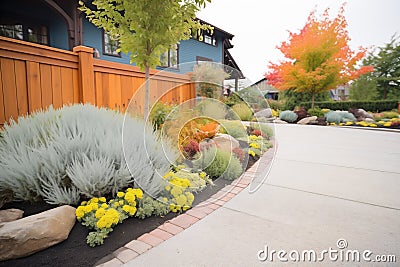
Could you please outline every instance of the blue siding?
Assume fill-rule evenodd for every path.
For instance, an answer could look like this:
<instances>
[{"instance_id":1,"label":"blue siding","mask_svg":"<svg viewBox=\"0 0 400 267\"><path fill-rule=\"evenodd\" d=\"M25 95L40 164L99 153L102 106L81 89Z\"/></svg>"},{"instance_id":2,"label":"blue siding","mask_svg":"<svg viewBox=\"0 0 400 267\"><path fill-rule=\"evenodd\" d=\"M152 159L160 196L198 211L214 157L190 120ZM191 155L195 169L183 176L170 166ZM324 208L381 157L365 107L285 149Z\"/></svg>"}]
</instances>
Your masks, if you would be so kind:
<instances>
[{"instance_id":1,"label":"blue siding","mask_svg":"<svg viewBox=\"0 0 400 267\"><path fill-rule=\"evenodd\" d=\"M213 46L193 39L185 40L181 41L179 47L179 64L186 63L196 63L196 57L199 56L211 59L213 62L217 62L222 63L222 53L223 43L220 37L217 41L217 46ZM129 64L130 59L128 55L123 53L122 52L121 57L117 57L109 56L103 54L102 35L102 30L97 28L93 24L86 20L83 20L83 27L84 45L96 48L100 53L100 58L104 60L126 64ZM178 73L184 73L191 71L186 68L182 68L178 70L169 70ZM163 68L158 67L156 68L162 70ZM132 65L136 65L134 62Z\"/></svg>"},{"instance_id":2,"label":"blue siding","mask_svg":"<svg viewBox=\"0 0 400 267\"><path fill-rule=\"evenodd\" d=\"M87 20L83 20L83 44L86 46L92 47L97 49L100 53L100 59L119 63L128 64L130 63L129 55L122 53L121 52L121 57L117 57L105 55L103 53L103 46L102 42L103 38L102 34L102 30L96 27L91 23ZM134 63L131 65L135 65Z\"/></svg>"},{"instance_id":3,"label":"blue siding","mask_svg":"<svg viewBox=\"0 0 400 267\"><path fill-rule=\"evenodd\" d=\"M221 39L217 39L217 46L213 46L205 43L204 42L200 42L194 39L185 40L180 42L179 53L179 59L180 63L189 62L196 62L196 57L198 56L208 58L212 60L213 62L217 62L222 63L222 47L223 47Z\"/></svg>"},{"instance_id":4,"label":"blue siding","mask_svg":"<svg viewBox=\"0 0 400 267\"><path fill-rule=\"evenodd\" d=\"M50 46L62 49L67 50L69 49L68 40L67 27L65 22L61 17L55 18L56 14L52 14L51 16L52 18L51 23L49 27L50 42Z\"/></svg>"}]
</instances>

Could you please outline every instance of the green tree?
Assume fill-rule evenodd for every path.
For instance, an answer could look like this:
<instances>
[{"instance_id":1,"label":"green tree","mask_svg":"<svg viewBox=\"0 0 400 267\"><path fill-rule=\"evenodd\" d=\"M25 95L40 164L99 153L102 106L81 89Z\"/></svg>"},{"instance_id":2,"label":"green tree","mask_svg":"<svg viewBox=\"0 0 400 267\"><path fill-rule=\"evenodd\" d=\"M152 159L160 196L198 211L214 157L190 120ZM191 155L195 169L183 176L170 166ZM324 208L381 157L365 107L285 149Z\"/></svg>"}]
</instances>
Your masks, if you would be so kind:
<instances>
[{"instance_id":1,"label":"green tree","mask_svg":"<svg viewBox=\"0 0 400 267\"><path fill-rule=\"evenodd\" d=\"M400 44L399 37L393 36L390 42L381 47L378 48L378 50L370 54L369 55L364 62L364 65L372 65L374 68L373 76L374 75L376 79L376 83L378 94L380 99L395 98L400 98Z\"/></svg>"},{"instance_id":2,"label":"green tree","mask_svg":"<svg viewBox=\"0 0 400 267\"><path fill-rule=\"evenodd\" d=\"M212 0L104 0L94 0L91 4L95 7L93 9L81 1L79 2L81 11L85 13L87 18L96 26L103 29L108 33L119 41L121 51L127 54L130 53L130 61L136 63L141 69L145 71L146 85L145 94L144 115L146 119L149 111L149 70L160 64L160 55L166 51L181 40L189 39L193 30L196 31L201 29L213 31L208 25L202 25L196 20L195 13Z\"/></svg>"},{"instance_id":3,"label":"green tree","mask_svg":"<svg viewBox=\"0 0 400 267\"><path fill-rule=\"evenodd\" d=\"M377 82L376 77L372 74L366 74L361 76L350 85L350 90L349 95L351 100L374 100L378 99Z\"/></svg>"}]
</instances>

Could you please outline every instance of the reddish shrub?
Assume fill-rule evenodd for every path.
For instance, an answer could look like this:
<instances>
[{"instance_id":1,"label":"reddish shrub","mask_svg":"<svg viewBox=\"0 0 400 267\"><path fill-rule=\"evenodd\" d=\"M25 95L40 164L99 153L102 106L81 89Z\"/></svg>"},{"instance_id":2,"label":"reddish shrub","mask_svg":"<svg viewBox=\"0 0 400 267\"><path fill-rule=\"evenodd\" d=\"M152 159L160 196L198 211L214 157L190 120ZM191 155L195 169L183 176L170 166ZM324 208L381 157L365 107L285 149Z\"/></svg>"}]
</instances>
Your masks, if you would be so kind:
<instances>
[{"instance_id":1,"label":"reddish shrub","mask_svg":"<svg viewBox=\"0 0 400 267\"><path fill-rule=\"evenodd\" d=\"M189 140L189 142L185 144L182 148L182 152L186 159L192 159L196 153L200 151L199 145L196 141L192 140Z\"/></svg>"},{"instance_id":2,"label":"reddish shrub","mask_svg":"<svg viewBox=\"0 0 400 267\"><path fill-rule=\"evenodd\" d=\"M242 149L238 147L236 149L235 147L232 151L240 161L243 161L245 157L245 155L243 149Z\"/></svg>"},{"instance_id":3,"label":"reddish shrub","mask_svg":"<svg viewBox=\"0 0 400 267\"><path fill-rule=\"evenodd\" d=\"M252 133L254 135L258 136L262 136L263 135L261 131L257 129L254 129Z\"/></svg>"}]
</instances>

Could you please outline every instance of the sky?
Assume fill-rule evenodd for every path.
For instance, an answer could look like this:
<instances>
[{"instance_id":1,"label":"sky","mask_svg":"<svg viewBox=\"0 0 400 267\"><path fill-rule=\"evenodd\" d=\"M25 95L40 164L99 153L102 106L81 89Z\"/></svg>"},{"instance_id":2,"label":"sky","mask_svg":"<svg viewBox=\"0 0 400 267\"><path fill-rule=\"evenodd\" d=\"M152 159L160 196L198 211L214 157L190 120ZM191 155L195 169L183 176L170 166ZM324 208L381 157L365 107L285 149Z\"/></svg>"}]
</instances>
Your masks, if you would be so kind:
<instances>
[{"instance_id":1,"label":"sky","mask_svg":"<svg viewBox=\"0 0 400 267\"><path fill-rule=\"evenodd\" d=\"M268 61L276 63L283 58L282 53L275 47L283 41L288 40L289 32L297 32L304 27L308 16L315 7L318 14L322 14L325 9L329 7L331 17L336 16L343 1L337 0L213 0L203 9L197 13L198 17L230 33L235 35L231 41L234 46L230 51L233 57L245 76L253 83L263 78L268 69ZM356 49L361 46L371 49L377 46L382 46L390 41L392 36L396 33L400 36L400 0L348 0L345 10L345 16L347 20L351 48Z\"/></svg>"}]
</instances>

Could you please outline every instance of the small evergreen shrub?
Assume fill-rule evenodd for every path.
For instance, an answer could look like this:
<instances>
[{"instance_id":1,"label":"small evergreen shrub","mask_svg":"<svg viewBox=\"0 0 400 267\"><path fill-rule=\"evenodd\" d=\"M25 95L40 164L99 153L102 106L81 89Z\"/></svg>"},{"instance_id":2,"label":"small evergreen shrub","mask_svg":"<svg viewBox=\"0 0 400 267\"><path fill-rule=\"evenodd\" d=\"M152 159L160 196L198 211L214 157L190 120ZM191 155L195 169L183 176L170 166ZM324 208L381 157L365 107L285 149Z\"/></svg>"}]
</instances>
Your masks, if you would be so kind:
<instances>
[{"instance_id":1,"label":"small evergreen shrub","mask_svg":"<svg viewBox=\"0 0 400 267\"><path fill-rule=\"evenodd\" d=\"M155 131L161 128L165 121L169 113L173 110L174 106L173 105L169 105L161 102L157 102L152 108L149 115L149 119L151 122Z\"/></svg>"},{"instance_id":2,"label":"small evergreen shrub","mask_svg":"<svg viewBox=\"0 0 400 267\"><path fill-rule=\"evenodd\" d=\"M242 124L242 122L238 120L221 120L219 122L222 127L220 128L220 132L226 134L228 134L235 138L243 138L247 137L246 127Z\"/></svg>"},{"instance_id":3,"label":"small evergreen shrub","mask_svg":"<svg viewBox=\"0 0 400 267\"><path fill-rule=\"evenodd\" d=\"M279 118L284 121L291 123L295 122L297 120L298 116L295 112L288 110L286 110L281 112Z\"/></svg>"},{"instance_id":4,"label":"small evergreen shrub","mask_svg":"<svg viewBox=\"0 0 400 267\"><path fill-rule=\"evenodd\" d=\"M214 146L210 148L203 151L201 156L198 160L194 161L194 167L202 170L207 173L210 177L215 178L222 177L228 180L233 180L237 178L241 175L243 171L242 166L238 158L232 153L218 149Z\"/></svg>"},{"instance_id":5,"label":"small evergreen shrub","mask_svg":"<svg viewBox=\"0 0 400 267\"><path fill-rule=\"evenodd\" d=\"M245 121L249 121L251 120L253 116L253 112L247 104L243 103L238 103L240 104L236 104L231 108L235 116L240 118L240 120Z\"/></svg>"},{"instance_id":6,"label":"small evergreen shrub","mask_svg":"<svg viewBox=\"0 0 400 267\"><path fill-rule=\"evenodd\" d=\"M307 113L311 116L316 116L318 118L323 118L325 114L319 107L314 107L314 109L310 108L311 109L308 109Z\"/></svg>"},{"instance_id":7,"label":"small evergreen shrub","mask_svg":"<svg viewBox=\"0 0 400 267\"><path fill-rule=\"evenodd\" d=\"M356 121L356 119L353 114L346 111L331 111L327 113L326 112L325 117L327 122L330 123L336 123L336 124L348 122L352 122Z\"/></svg>"},{"instance_id":8,"label":"small evergreen shrub","mask_svg":"<svg viewBox=\"0 0 400 267\"><path fill-rule=\"evenodd\" d=\"M326 121L329 123L334 123L338 124L342 122L342 117L340 113L335 111L331 111L326 114L325 115Z\"/></svg>"},{"instance_id":9,"label":"small evergreen shrub","mask_svg":"<svg viewBox=\"0 0 400 267\"><path fill-rule=\"evenodd\" d=\"M2 133L3 137L0 141L0 191L7 190L13 191L16 200L36 201L42 199L51 204L77 204L81 198L101 197L107 195L114 195L120 190L134 185L139 186L152 196L157 196L163 188L162 179L158 173L166 173L171 165L168 159L177 158L178 152L167 142L163 147L159 145L158 135L142 121L126 116L125 121L122 113L102 108L97 108L91 105L78 104L54 110L51 106L47 111L40 111L26 117L19 117L18 122L12 121L9 125L5 125Z\"/></svg>"}]
</instances>

